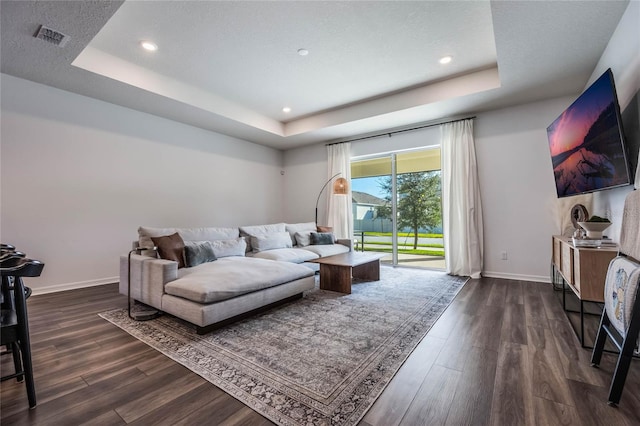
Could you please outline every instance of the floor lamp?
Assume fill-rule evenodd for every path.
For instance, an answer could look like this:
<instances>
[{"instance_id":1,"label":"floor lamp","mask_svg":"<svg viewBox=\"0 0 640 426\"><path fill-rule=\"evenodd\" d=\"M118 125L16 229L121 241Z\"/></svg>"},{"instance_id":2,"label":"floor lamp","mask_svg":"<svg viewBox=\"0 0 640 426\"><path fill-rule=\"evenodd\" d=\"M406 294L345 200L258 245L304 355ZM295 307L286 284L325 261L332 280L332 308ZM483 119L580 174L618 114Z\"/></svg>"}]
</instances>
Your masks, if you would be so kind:
<instances>
[{"instance_id":1,"label":"floor lamp","mask_svg":"<svg viewBox=\"0 0 640 426\"><path fill-rule=\"evenodd\" d=\"M150 308L150 307L139 310L132 313L131 308L131 256L133 253L140 254L146 250L155 250L158 248L154 246L155 247L139 247L131 250L128 255L128 294L127 292L128 300L128 314L130 318L139 321L144 321L153 319L160 315L160 311Z\"/></svg>"},{"instance_id":2,"label":"floor lamp","mask_svg":"<svg viewBox=\"0 0 640 426\"><path fill-rule=\"evenodd\" d=\"M347 180L344 178L338 178L333 185L333 193L337 195L346 195L349 189ZM332 176L324 185L319 193L316 203L315 212L315 220L316 226L318 221L318 206L319 200L323 192L327 186L333 179L342 174L343 173L339 172Z\"/></svg>"}]
</instances>

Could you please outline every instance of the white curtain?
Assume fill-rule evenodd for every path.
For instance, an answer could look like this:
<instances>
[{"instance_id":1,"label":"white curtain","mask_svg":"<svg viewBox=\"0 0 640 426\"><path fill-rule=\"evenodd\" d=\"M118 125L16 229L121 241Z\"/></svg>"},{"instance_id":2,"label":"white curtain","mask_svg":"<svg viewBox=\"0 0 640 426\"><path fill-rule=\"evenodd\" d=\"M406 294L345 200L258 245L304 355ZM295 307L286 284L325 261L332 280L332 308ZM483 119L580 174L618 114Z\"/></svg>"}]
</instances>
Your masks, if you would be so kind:
<instances>
[{"instance_id":1,"label":"white curtain","mask_svg":"<svg viewBox=\"0 0 640 426\"><path fill-rule=\"evenodd\" d=\"M446 270L449 274L480 278L483 265L483 226L481 202L473 134L473 121L469 119L441 125L443 224L444 241L446 256Z\"/></svg>"},{"instance_id":2,"label":"white curtain","mask_svg":"<svg viewBox=\"0 0 640 426\"><path fill-rule=\"evenodd\" d=\"M348 181L348 193L345 195L333 195L333 183L328 186L329 191L328 202L328 226L333 227L334 235L338 238L352 238L353 228L351 184L350 161L350 143L327 145L328 153L328 178L340 172L340 176Z\"/></svg>"}]
</instances>

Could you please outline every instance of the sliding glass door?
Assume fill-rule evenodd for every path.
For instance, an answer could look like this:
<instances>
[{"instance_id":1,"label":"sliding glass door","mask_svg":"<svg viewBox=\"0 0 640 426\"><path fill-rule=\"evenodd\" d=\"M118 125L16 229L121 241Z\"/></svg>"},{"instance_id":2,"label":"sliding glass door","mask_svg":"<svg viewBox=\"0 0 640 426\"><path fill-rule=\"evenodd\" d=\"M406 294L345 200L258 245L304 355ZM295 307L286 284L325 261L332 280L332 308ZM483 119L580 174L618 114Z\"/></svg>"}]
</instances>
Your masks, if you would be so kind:
<instances>
[{"instance_id":1,"label":"sliding glass door","mask_svg":"<svg viewBox=\"0 0 640 426\"><path fill-rule=\"evenodd\" d=\"M440 148L434 148L407 152L395 153L355 160L351 163L354 225L357 250L381 252L388 254L381 260L385 263L442 269L445 265L442 232L440 169Z\"/></svg>"}]
</instances>

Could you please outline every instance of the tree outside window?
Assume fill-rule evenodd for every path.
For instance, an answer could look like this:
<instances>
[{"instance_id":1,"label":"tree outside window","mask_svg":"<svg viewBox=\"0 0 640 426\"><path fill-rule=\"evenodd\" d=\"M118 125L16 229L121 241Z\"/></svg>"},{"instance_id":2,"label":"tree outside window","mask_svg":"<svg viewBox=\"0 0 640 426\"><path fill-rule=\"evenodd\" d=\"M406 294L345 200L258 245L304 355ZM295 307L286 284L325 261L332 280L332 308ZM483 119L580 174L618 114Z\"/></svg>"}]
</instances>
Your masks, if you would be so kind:
<instances>
[{"instance_id":1,"label":"tree outside window","mask_svg":"<svg viewBox=\"0 0 640 426\"><path fill-rule=\"evenodd\" d=\"M419 230L428 228L430 229L441 225L441 186L440 171L431 171L427 172L418 172L406 173L397 175L397 186L398 200L397 207L398 215L397 224L398 230L412 230L414 237L413 248L417 250ZM390 202L392 195L391 177L383 177L379 182L381 188L386 194L385 199Z\"/></svg>"}]
</instances>

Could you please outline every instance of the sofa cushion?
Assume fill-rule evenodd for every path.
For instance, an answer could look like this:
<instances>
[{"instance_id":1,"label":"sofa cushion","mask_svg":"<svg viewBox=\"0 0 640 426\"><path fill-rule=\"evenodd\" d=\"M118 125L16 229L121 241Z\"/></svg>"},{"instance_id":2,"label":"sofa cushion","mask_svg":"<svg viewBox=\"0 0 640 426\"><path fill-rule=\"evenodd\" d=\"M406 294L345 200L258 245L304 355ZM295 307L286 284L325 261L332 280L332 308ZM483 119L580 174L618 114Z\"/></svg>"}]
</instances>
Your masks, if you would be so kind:
<instances>
[{"instance_id":1,"label":"sofa cushion","mask_svg":"<svg viewBox=\"0 0 640 426\"><path fill-rule=\"evenodd\" d=\"M260 235L279 232L285 232L285 223L277 223L275 224L256 225L248 226L243 226L239 227L240 236L246 237L247 241L247 252L252 250L250 237Z\"/></svg>"},{"instance_id":2,"label":"sofa cushion","mask_svg":"<svg viewBox=\"0 0 640 426\"><path fill-rule=\"evenodd\" d=\"M185 242L184 255L185 267L192 267L200 264L217 260L214 250L212 242L208 241L198 242L188 241Z\"/></svg>"},{"instance_id":3,"label":"sofa cushion","mask_svg":"<svg viewBox=\"0 0 640 426\"><path fill-rule=\"evenodd\" d=\"M239 228L233 228L207 227L201 228L166 228L138 227L139 247L147 247L152 246L151 237L157 237L171 234L178 232L184 241L205 241L226 240L240 237Z\"/></svg>"},{"instance_id":4,"label":"sofa cushion","mask_svg":"<svg viewBox=\"0 0 640 426\"><path fill-rule=\"evenodd\" d=\"M268 250L278 249L285 248L292 248L292 243L288 232L276 232L266 234L251 236L251 245L253 252L260 252Z\"/></svg>"},{"instance_id":5,"label":"sofa cushion","mask_svg":"<svg viewBox=\"0 0 640 426\"><path fill-rule=\"evenodd\" d=\"M312 232L310 236L311 245L329 245L334 243L334 237L332 233L324 233Z\"/></svg>"},{"instance_id":6,"label":"sofa cushion","mask_svg":"<svg viewBox=\"0 0 640 426\"><path fill-rule=\"evenodd\" d=\"M232 239L226 240L222 240L210 241L214 253L216 258L220 258L234 256L240 256L244 257L246 252L246 247L247 245L244 237L240 237Z\"/></svg>"},{"instance_id":7,"label":"sofa cushion","mask_svg":"<svg viewBox=\"0 0 640 426\"><path fill-rule=\"evenodd\" d=\"M179 271L179 278L166 284L165 289L166 293L200 303L212 303L271 287L313 275L313 271L304 266L291 263L254 258L240 257L228 257L214 262L206 263Z\"/></svg>"},{"instance_id":8,"label":"sofa cushion","mask_svg":"<svg viewBox=\"0 0 640 426\"><path fill-rule=\"evenodd\" d=\"M182 268L185 266L183 256L185 244L180 235L177 232L170 235L151 237L152 245L157 246L158 253L162 259L176 261L178 264L178 268Z\"/></svg>"},{"instance_id":9,"label":"sofa cushion","mask_svg":"<svg viewBox=\"0 0 640 426\"><path fill-rule=\"evenodd\" d=\"M300 249L302 250L306 250L316 254L320 257L325 257L339 254L349 252L350 248L341 244L332 244L330 245L310 245Z\"/></svg>"},{"instance_id":10,"label":"sofa cushion","mask_svg":"<svg viewBox=\"0 0 640 426\"><path fill-rule=\"evenodd\" d=\"M291 235L292 244L294 245L298 244L297 239L296 241L295 234L300 231L301 233L306 232L316 231L316 226L315 222L306 222L302 223L286 224L285 227L286 231Z\"/></svg>"},{"instance_id":11,"label":"sofa cushion","mask_svg":"<svg viewBox=\"0 0 640 426\"><path fill-rule=\"evenodd\" d=\"M253 253L252 256L257 258L281 261L296 263L300 263L319 258L318 254L299 248L283 248Z\"/></svg>"}]
</instances>

